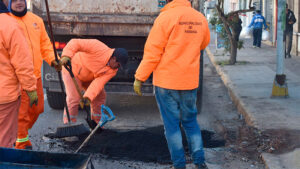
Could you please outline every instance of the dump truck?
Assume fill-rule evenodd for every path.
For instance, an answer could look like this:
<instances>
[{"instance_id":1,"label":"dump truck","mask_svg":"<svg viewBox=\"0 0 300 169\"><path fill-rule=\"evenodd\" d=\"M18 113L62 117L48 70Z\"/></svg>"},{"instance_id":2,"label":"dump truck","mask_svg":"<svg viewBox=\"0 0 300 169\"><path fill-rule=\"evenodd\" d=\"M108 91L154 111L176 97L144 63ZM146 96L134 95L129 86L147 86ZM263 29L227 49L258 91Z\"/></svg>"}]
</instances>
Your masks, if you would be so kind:
<instances>
[{"instance_id":1,"label":"dump truck","mask_svg":"<svg viewBox=\"0 0 300 169\"><path fill-rule=\"evenodd\" d=\"M111 48L127 48L129 55L129 60L125 70L122 69L118 71L117 75L106 84L105 89L107 93L132 94L133 90L134 74L142 58L144 46L148 35L155 19L158 15L161 8L166 4L166 0L96 0L49 0L49 6L55 42L54 42L59 54L68 41L73 38L92 38L97 39L103 42ZM48 102L50 107L56 109L60 109L64 107L64 101L65 97L60 87L57 72L47 64L43 64L43 82L47 97ZM48 28L45 0L31 0L30 9L32 12L43 18L46 28ZM145 95L153 95L152 77L144 84L142 90ZM200 0L191 0L192 4L195 9L199 9Z\"/></svg>"}]
</instances>

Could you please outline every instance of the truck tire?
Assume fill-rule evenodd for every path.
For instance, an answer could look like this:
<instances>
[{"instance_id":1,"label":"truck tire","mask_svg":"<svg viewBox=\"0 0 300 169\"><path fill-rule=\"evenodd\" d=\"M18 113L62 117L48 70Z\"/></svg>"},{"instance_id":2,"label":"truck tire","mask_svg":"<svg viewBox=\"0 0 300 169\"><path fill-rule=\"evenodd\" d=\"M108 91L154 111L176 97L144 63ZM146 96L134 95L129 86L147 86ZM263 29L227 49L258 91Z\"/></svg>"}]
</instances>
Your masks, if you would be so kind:
<instances>
[{"instance_id":1,"label":"truck tire","mask_svg":"<svg viewBox=\"0 0 300 169\"><path fill-rule=\"evenodd\" d=\"M46 90L46 93L49 106L54 109L63 109L64 107L66 97L64 93L60 92L53 92Z\"/></svg>"}]
</instances>

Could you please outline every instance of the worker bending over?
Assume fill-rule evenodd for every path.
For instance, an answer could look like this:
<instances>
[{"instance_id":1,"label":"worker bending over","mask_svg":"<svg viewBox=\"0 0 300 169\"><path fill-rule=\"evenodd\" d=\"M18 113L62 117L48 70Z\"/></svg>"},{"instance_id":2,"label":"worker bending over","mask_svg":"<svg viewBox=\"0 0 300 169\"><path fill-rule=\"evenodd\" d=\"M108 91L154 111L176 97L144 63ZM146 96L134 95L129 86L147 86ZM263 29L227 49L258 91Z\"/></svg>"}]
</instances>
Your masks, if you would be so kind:
<instances>
[{"instance_id":1,"label":"worker bending over","mask_svg":"<svg viewBox=\"0 0 300 169\"><path fill-rule=\"evenodd\" d=\"M62 65L66 65L71 59L71 63L74 75L77 82L81 91L85 91L83 97L87 106L91 103L91 117L97 124L101 118L101 110L100 105L105 104L106 96L104 87L107 82L116 75L119 67L122 65L123 69L127 62L128 58L128 54L126 50L122 48L111 49L99 40L93 39L72 39L66 46L63 50L61 61ZM62 73L66 90L67 100L67 105L69 109L71 121L75 123L78 113L78 107L81 99L74 84L70 75L64 67ZM65 124L68 123L67 114L66 116L66 109L64 112L63 121Z\"/></svg>"}]
</instances>

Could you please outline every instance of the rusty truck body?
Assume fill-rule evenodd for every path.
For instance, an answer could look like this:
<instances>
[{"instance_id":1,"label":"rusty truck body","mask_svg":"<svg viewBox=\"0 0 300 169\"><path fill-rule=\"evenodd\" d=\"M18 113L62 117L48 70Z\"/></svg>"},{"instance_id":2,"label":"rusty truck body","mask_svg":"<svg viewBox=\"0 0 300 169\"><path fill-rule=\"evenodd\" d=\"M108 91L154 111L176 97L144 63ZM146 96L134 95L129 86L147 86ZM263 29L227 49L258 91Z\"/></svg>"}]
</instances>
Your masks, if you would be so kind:
<instances>
[{"instance_id":1,"label":"rusty truck body","mask_svg":"<svg viewBox=\"0 0 300 169\"><path fill-rule=\"evenodd\" d=\"M118 71L118 74L105 86L105 90L109 93L116 93L129 94L133 93L133 88L134 74L143 56L143 49L149 32L156 17L158 16L160 8L165 4L165 0L96 0L49 0L49 6L56 47L60 53L67 42L73 38L93 38L98 39L112 48L121 47L127 49L130 57L126 69ZM43 82L50 107L55 108L63 108L64 98L65 97L60 88L57 73L45 63L43 69ZM31 0L31 11L43 18L46 27L48 29L46 11L46 6L44 0ZM154 93L151 78L143 85L143 93L150 95ZM192 0L192 4L194 8L199 9L199 0Z\"/></svg>"}]
</instances>

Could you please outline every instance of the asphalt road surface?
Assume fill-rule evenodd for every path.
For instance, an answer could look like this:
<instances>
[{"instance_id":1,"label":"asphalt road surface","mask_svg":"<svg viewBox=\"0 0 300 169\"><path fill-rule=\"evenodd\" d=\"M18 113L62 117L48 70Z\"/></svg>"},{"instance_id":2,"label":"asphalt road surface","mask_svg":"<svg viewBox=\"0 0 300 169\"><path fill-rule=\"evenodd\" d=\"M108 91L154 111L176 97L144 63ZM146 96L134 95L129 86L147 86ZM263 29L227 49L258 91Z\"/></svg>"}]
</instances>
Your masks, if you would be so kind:
<instances>
[{"instance_id":1,"label":"asphalt road surface","mask_svg":"<svg viewBox=\"0 0 300 169\"><path fill-rule=\"evenodd\" d=\"M151 96L140 97L136 96L112 95L108 95L106 105L110 107L116 116L115 120L106 124L105 131L92 138L88 146L82 152L92 154L92 161L96 169L125 169L129 168L144 169L156 169L170 168L171 166L168 153L163 134L163 126L157 106L155 98ZM202 111L197 118L204 136L204 141L206 146L205 151L207 164L210 169L241 169L264 168L264 166L255 154L251 155L238 151L236 141L238 137L238 131L244 124L243 120L238 113L228 94L227 90L211 63L209 61L207 56L204 57L204 81ZM34 150L41 151L68 153L73 153L83 140L81 137L77 141L71 142L64 139L50 139L42 136L50 132L54 132L58 126L62 126L62 110L54 110L50 108L45 99L45 111L40 117L30 132L30 140L32 140ZM78 121L84 123L85 113L80 110ZM188 164L186 168L192 168L193 164ZM222 145L222 141L226 141L226 145Z\"/></svg>"}]
</instances>

